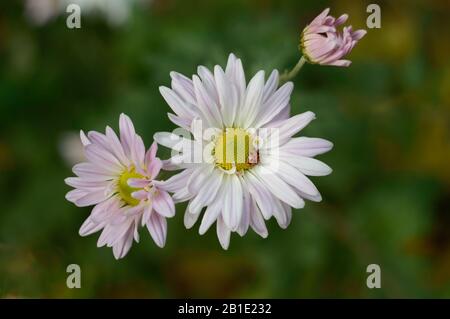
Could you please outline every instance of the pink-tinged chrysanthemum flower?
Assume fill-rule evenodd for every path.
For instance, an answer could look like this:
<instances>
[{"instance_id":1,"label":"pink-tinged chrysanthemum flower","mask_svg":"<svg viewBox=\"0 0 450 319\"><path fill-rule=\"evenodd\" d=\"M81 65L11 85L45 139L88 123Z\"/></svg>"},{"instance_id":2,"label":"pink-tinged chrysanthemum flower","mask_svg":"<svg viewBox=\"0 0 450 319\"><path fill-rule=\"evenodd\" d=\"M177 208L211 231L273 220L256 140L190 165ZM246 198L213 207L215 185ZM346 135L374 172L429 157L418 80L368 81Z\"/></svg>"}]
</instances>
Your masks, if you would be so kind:
<instances>
[{"instance_id":1,"label":"pink-tinged chrysanthemum flower","mask_svg":"<svg viewBox=\"0 0 450 319\"><path fill-rule=\"evenodd\" d=\"M327 8L319 15L303 30L301 40L300 48L305 58L308 62L323 65L343 66L348 67L351 63L351 61L343 59L352 49L359 40L366 34L366 30L361 30L353 31L351 26L345 26L341 33L336 28L346 22L348 15L344 14L337 19L327 14L331 10Z\"/></svg>"},{"instance_id":2,"label":"pink-tinged chrysanthemum flower","mask_svg":"<svg viewBox=\"0 0 450 319\"><path fill-rule=\"evenodd\" d=\"M321 176L331 173L331 168L312 157L330 150L333 144L320 138L292 137L316 117L311 111L290 117L290 100L293 84L289 82L279 87L279 74L275 69L265 82L265 71L259 71L247 85L241 60L230 54L225 71L219 66L215 66L213 73L201 65L198 69L198 75L193 75L192 80L176 72L171 72L172 88L160 87L160 92L175 114L168 114L171 121L192 133L193 140L173 133L163 132L155 134L154 139L160 144L179 152L163 163L166 170L184 170L165 181L157 184L172 193L176 202L189 201L184 217L185 227L192 227L204 211L199 230L202 235L216 222L217 235L223 248L228 249L231 231L243 236L250 227L263 238L269 235L264 221L274 216L281 227L286 228L291 220L291 208L303 208L305 199L320 201L321 197L318 190L306 175ZM198 154L198 146L208 159L204 158L200 161L191 161L192 150ZM204 129L211 128L199 133L195 127L200 120Z\"/></svg>"},{"instance_id":3,"label":"pink-tinged chrysanthemum flower","mask_svg":"<svg viewBox=\"0 0 450 319\"><path fill-rule=\"evenodd\" d=\"M128 252L134 240L139 241L138 226L146 226L156 244L160 247L164 247L167 231L166 217L172 217L175 213L174 204L169 194L155 185L155 180L163 164L156 156L157 144L153 143L149 150L145 153L145 147L141 137L135 133L134 126L128 116L121 114L119 123L120 129L120 139L110 127L106 127L106 134L93 131L88 132L87 137L81 130L81 137L87 161L73 166L73 172L78 176L65 179L66 184L75 188L66 194L66 199L81 207L95 205L90 215L82 225L79 232L81 236L87 236L102 229L98 242L99 247L106 245L113 248L113 252L116 259L124 257Z\"/></svg>"}]
</instances>

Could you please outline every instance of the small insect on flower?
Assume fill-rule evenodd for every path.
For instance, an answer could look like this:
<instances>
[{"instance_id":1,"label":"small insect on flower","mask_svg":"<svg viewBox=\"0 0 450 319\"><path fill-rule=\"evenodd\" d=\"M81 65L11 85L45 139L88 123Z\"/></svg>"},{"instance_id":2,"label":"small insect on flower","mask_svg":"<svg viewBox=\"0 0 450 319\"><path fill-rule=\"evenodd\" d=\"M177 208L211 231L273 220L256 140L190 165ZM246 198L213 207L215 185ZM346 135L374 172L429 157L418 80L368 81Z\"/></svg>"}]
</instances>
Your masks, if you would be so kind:
<instances>
[{"instance_id":1,"label":"small insect on flower","mask_svg":"<svg viewBox=\"0 0 450 319\"><path fill-rule=\"evenodd\" d=\"M331 9L327 8L319 15L303 30L300 44L300 48L306 61L314 64L340 66L346 67L350 65L352 61L343 59L352 49L356 44L367 32L363 30L352 31L352 26L345 26L341 32L337 31L337 27L345 23L348 18L348 14L343 14L337 19L328 14Z\"/></svg>"},{"instance_id":2,"label":"small insect on flower","mask_svg":"<svg viewBox=\"0 0 450 319\"><path fill-rule=\"evenodd\" d=\"M274 217L282 228L286 228L292 219L291 207L303 208L305 199L320 201L321 197L318 190L306 175L321 176L331 173L331 168L312 157L330 150L334 144L323 139L293 136L309 124L315 117L314 113L308 112L290 117L290 98L294 85L290 81L279 87L279 74L275 69L266 81L264 71L259 71L247 84L241 60L230 54L225 70L216 65L213 72L202 66L198 67L198 74L191 79L172 71L172 88L161 87L160 92L175 114L169 114L169 118L177 125L189 131L195 140L167 132L156 133L154 138L158 143L181 153L164 162L164 169L184 170L158 185L174 194L173 199L178 202L189 201L184 217L186 228L192 227L204 211L199 233L204 234L216 221L218 239L224 249L228 249L231 231L243 236L250 227L263 238L268 236L265 220ZM200 145L206 160L189 162L191 151L190 145ZM205 132L198 134L194 126L198 120L205 125ZM215 132L215 134L206 134L206 130Z\"/></svg>"},{"instance_id":3,"label":"small insect on flower","mask_svg":"<svg viewBox=\"0 0 450 319\"><path fill-rule=\"evenodd\" d=\"M73 171L76 176L65 179L66 184L75 188L66 194L66 199L80 207L95 205L90 215L82 225L79 232L82 237L103 230L97 243L98 247L106 245L113 248L113 253L116 259L123 258L131 248L133 241L139 242L138 226L146 226L156 244L162 248L165 244L167 229L166 217L171 217L175 215L175 209L173 201L169 194L155 185L155 180L162 166L161 160L156 157L157 144L153 143L149 150L145 153L145 147L141 137L135 133L134 125L128 116L121 114L119 123L120 129L120 139L110 127L106 127L106 134L93 131L88 132L87 137L81 130L80 135L87 161L74 166Z\"/></svg>"}]
</instances>

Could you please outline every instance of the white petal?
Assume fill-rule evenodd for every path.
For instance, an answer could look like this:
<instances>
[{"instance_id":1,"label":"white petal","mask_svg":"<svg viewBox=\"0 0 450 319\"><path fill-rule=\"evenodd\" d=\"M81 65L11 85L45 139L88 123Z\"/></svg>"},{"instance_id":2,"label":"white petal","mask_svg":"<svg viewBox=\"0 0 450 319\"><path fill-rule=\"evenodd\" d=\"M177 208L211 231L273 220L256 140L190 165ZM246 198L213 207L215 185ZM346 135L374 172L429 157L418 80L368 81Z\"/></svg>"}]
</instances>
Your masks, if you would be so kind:
<instances>
[{"instance_id":1,"label":"white petal","mask_svg":"<svg viewBox=\"0 0 450 319\"><path fill-rule=\"evenodd\" d=\"M278 89L266 102L262 107L255 122L254 127L260 127L267 123L271 121L287 107L289 106L290 98L293 88L294 87L292 82L288 82Z\"/></svg>"},{"instance_id":2,"label":"white petal","mask_svg":"<svg viewBox=\"0 0 450 319\"><path fill-rule=\"evenodd\" d=\"M280 148L280 153L284 152L289 153L294 155L298 155L308 157L313 157L317 155L325 153L332 149L333 143L324 139L318 138L300 137L290 139L290 140Z\"/></svg>"},{"instance_id":3,"label":"white petal","mask_svg":"<svg viewBox=\"0 0 450 319\"><path fill-rule=\"evenodd\" d=\"M304 202L291 187L287 184L280 178L272 172L266 168L260 165L259 165L254 169L252 171L257 177L266 187L273 195L295 208L304 208Z\"/></svg>"},{"instance_id":4,"label":"white petal","mask_svg":"<svg viewBox=\"0 0 450 319\"><path fill-rule=\"evenodd\" d=\"M199 234L202 235L206 233L206 232L210 227L217 219L220 215L222 207L222 201L220 200L216 200L216 201L210 204L207 208L204 215L203 216L199 230Z\"/></svg>"},{"instance_id":5,"label":"white petal","mask_svg":"<svg viewBox=\"0 0 450 319\"><path fill-rule=\"evenodd\" d=\"M164 181L153 181L155 185L159 188L166 190L166 191L175 192L185 187L186 187L188 181L191 175L192 175L193 169L186 169L181 172L175 175Z\"/></svg>"},{"instance_id":6,"label":"white petal","mask_svg":"<svg viewBox=\"0 0 450 319\"><path fill-rule=\"evenodd\" d=\"M179 135L173 133L167 132L156 132L153 137L155 141L159 144L168 148L170 148L176 151L189 151L193 142L189 139L182 137Z\"/></svg>"},{"instance_id":7,"label":"white petal","mask_svg":"<svg viewBox=\"0 0 450 319\"><path fill-rule=\"evenodd\" d=\"M199 111L202 116L207 122L208 128L221 128L222 124L222 120L218 105L217 105L212 97L208 93L203 84L198 76L194 75L193 77L194 89L197 102L197 106Z\"/></svg>"},{"instance_id":8,"label":"white petal","mask_svg":"<svg viewBox=\"0 0 450 319\"><path fill-rule=\"evenodd\" d=\"M200 212L196 214L192 214L187 207L186 210L184 214L184 224L187 230L188 229L189 229L193 227L193 226L197 221L200 215Z\"/></svg>"},{"instance_id":9,"label":"white petal","mask_svg":"<svg viewBox=\"0 0 450 319\"><path fill-rule=\"evenodd\" d=\"M190 129L192 119L186 119L176 115L169 113L167 113L169 120L176 125L187 130L188 132Z\"/></svg>"},{"instance_id":10,"label":"white petal","mask_svg":"<svg viewBox=\"0 0 450 319\"><path fill-rule=\"evenodd\" d=\"M213 165L206 164L204 165L200 165L194 169L187 183L187 188L190 194L198 194L203 184L206 179L211 173L213 171L214 167Z\"/></svg>"},{"instance_id":11,"label":"white petal","mask_svg":"<svg viewBox=\"0 0 450 319\"><path fill-rule=\"evenodd\" d=\"M258 114L258 112L262 106L262 100L264 85L264 71L259 71L250 81L248 85L242 109L242 111L238 112L238 119L237 123L244 129L249 128L255 119Z\"/></svg>"},{"instance_id":12,"label":"white petal","mask_svg":"<svg viewBox=\"0 0 450 319\"><path fill-rule=\"evenodd\" d=\"M187 120L192 119L195 115L194 107L187 102L182 99L177 93L170 89L160 85L159 90L161 94L167 103L176 114L182 118Z\"/></svg>"},{"instance_id":13,"label":"white petal","mask_svg":"<svg viewBox=\"0 0 450 319\"><path fill-rule=\"evenodd\" d=\"M267 144L269 146L280 146L287 142L293 135L297 133L305 127L315 118L315 114L309 111L304 113L296 115L290 118L279 123L278 129L279 129L276 133L271 135L270 139Z\"/></svg>"},{"instance_id":14,"label":"white petal","mask_svg":"<svg viewBox=\"0 0 450 319\"><path fill-rule=\"evenodd\" d=\"M313 183L303 174L299 170L283 161L277 161L273 159L272 163L276 162L276 165L267 165L266 167L270 170L275 174L282 178L285 182L294 187L298 190L313 197L320 196L319 192Z\"/></svg>"},{"instance_id":15,"label":"white petal","mask_svg":"<svg viewBox=\"0 0 450 319\"><path fill-rule=\"evenodd\" d=\"M210 204L214 199L219 189L222 184L222 180L224 173L223 173L216 169L214 169L209 176L206 177L204 181L202 186L194 198L189 204L189 209L191 213L196 214L200 212L202 208Z\"/></svg>"},{"instance_id":16,"label":"white petal","mask_svg":"<svg viewBox=\"0 0 450 319\"><path fill-rule=\"evenodd\" d=\"M194 91L192 80L181 74L177 72L170 72L170 75L172 79L172 81L171 85L173 90L184 100L189 103L193 105L195 104L195 100Z\"/></svg>"},{"instance_id":17,"label":"white petal","mask_svg":"<svg viewBox=\"0 0 450 319\"><path fill-rule=\"evenodd\" d=\"M273 214L279 225L281 227L284 229L288 226L290 222L290 218L287 213L287 212L284 208L283 203L279 200L275 200L274 211L274 213Z\"/></svg>"},{"instance_id":18,"label":"white petal","mask_svg":"<svg viewBox=\"0 0 450 319\"><path fill-rule=\"evenodd\" d=\"M325 176L331 174L332 170L329 166L319 160L307 157L292 155L283 154L282 157L280 153L280 159L295 167L300 170L303 174L311 176Z\"/></svg>"},{"instance_id":19,"label":"white petal","mask_svg":"<svg viewBox=\"0 0 450 319\"><path fill-rule=\"evenodd\" d=\"M264 219L258 207L257 206L255 201L251 201L250 204L250 225L255 232L259 235L265 239L268 235L267 227L266 227Z\"/></svg>"},{"instance_id":20,"label":"white petal","mask_svg":"<svg viewBox=\"0 0 450 319\"><path fill-rule=\"evenodd\" d=\"M272 195L267 188L263 185L261 181L254 176L251 172L244 175L243 181L248 189L252 197L258 205L261 212L265 219L269 219L272 215L273 208L271 202Z\"/></svg>"},{"instance_id":21,"label":"white petal","mask_svg":"<svg viewBox=\"0 0 450 319\"><path fill-rule=\"evenodd\" d=\"M226 127L232 127L236 114L238 106L238 98L236 89L233 85L220 67L216 66L214 70L214 74L215 80L220 102L223 121Z\"/></svg>"},{"instance_id":22,"label":"white petal","mask_svg":"<svg viewBox=\"0 0 450 319\"><path fill-rule=\"evenodd\" d=\"M269 77L264 86L263 98L262 101L264 103L274 94L278 87L279 81L279 73L277 70L273 70Z\"/></svg>"},{"instance_id":23,"label":"white petal","mask_svg":"<svg viewBox=\"0 0 450 319\"><path fill-rule=\"evenodd\" d=\"M243 194L241 182L236 175L225 175L223 180L224 186L224 196L227 200L223 200L223 209L222 213L223 219L225 223L230 230L236 230L239 225L242 216L243 202Z\"/></svg>"},{"instance_id":24,"label":"white petal","mask_svg":"<svg viewBox=\"0 0 450 319\"><path fill-rule=\"evenodd\" d=\"M230 240L230 231L225 224L221 216L219 216L216 223L217 235L220 243L223 249L227 250L229 246Z\"/></svg>"},{"instance_id":25,"label":"white petal","mask_svg":"<svg viewBox=\"0 0 450 319\"><path fill-rule=\"evenodd\" d=\"M205 89L208 94L213 100L217 105L219 102L218 94L216 88L214 77L210 70L203 66L199 66L197 70L197 72L199 76L203 83Z\"/></svg>"},{"instance_id":26,"label":"white petal","mask_svg":"<svg viewBox=\"0 0 450 319\"><path fill-rule=\"evenodd\" d=\"M253 200L250 196L249 192L248 191L245 187L243 187L243 191L244 195L243 198L243 202L242 215L241 220L237 229L238 233L241 237L245 235L248 230L250 223L250 217L251 203ZM241 183L245 183L242 181L241 179Z\"/></svg>"},{"instance_id":27,"label":"white petal","mask_svg":"<svg viewBox=\"0 0 450 319\"><path fill-rule=\"evenodd\" d=\"M193 198L193 195L188 192L187 187L184 188L178 191L173 194L173 199L175 203L183 202L189 200Z\"/></svg>"}]
</instances>

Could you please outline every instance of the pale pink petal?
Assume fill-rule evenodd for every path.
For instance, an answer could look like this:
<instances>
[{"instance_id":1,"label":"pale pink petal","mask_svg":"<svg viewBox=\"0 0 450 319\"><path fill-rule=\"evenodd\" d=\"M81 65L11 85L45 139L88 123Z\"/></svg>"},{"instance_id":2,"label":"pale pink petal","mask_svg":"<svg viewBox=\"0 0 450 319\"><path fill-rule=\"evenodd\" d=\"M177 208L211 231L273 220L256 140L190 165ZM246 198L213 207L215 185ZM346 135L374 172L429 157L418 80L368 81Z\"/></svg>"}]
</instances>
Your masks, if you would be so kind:
<instances>
[{"instance_id":1,"label":"pale pink petal","mask_svg":"<svg viewBox=\"0 0 450 319\"><path fill-rule=\"evenodd\" d=\"M148 206L145 206L143 215L141 219L141 226L144 226L148 221L150 217L153 212L152 202L151 204L151 202L146 205Z\"/></svg>"},{"instance_id":2,"label":"pale pink petal","mask_svg":"<svg viewBox=\"0 0 450 319\"><path fill-rule=\"evenodd\" d=\"M146 200L148 196L148 192L145 190L140 190L138 191L133 192L132 191L131 196L134 198L138 200Z\"/></svg>"},{"instance_id":3,"label":"pale pink petal","mask_svg":"<svg viewBox=\"0 0 450 319\"><path fill-rule=\"evenodd\" d=\"M126 157L125 152L121 143L115 132L108 126L106 128L106 136L108 140L110 147L114 154L119 160L123 165L127 166L131 163L130 162L129 158Z\"/></svg>"},{"instance_id":4,"label":"pale pink petal","mask_svg":"<svg viewBox=\"0 0 450 319\"><path fill-rule=\"evenodd\" d=\"M148 167L156 157L156 154L158 149L158 145L156 141L154 141L151 146L146 153L145 158L145 166Z\"/></svg>"},{"instance_id":5,"label":"pale pink petal","mask_svg":"<svg viewBox=\"0 0 450 319\"><path fill-rule=\"evenodd\" d=\"M167 217L173 217L175 214L175 208L174 203L171 197L167 192L162 190L158 190L156 195L152 197L153 201L153 208L156 212L162 216Z\"/></svg>"},{"instance_id":6,"label":"pale pink petal","mask_svg":"<svg viewBox=\"0 0 450 319\"><path fill-rule=\"evenodd\" d=\"M135 135L135 131L134 126L130 118L126 115L122 113L119 120L120 140L122 145L125 153L127 157L131 157L131 150L134 144Z\"/></svg>"},{"instance_id":7,"label":"pale pink petal","mask_svg":"<svg viewBox=\"0 0 450 319\"><path fill-rule=\"evenodd\" d=\"M100 191L91 192L80 198L75 201L75 205L79 207L82 207L94 205L99 203L107 199L112 195L110 194L109 194L103 190L98 190Z\"/></svg>"},{"instance_id":8,"label":"pale pink petal","mask_svg":"<svg viewBox=\"0 0 450 319\"><path fill-rule=\"evenodd\" d=\"M152 162L148 165L148 173L150 174L150 178L153 179L157 177L163 165L161 160L158 158L154 158Z\"/></svg>"},{"instance_id":9,"label":"pale pink petal","mask_svg":"<svg viewBox=\"0 0 450 319\"><path fill-rule=\"evenodd\" d=\"M91 144L91 143L88 138L83 131L84 130L80 130L80 138L83 145L83 146L87 146L87 145Z\"/></svg>"},{"instance_id":10,"label":"pale pink petal","mask_svg":"<svg viewBox=\"0 0 450 319\"><path fill-rule=\"evenodd\" d=\"M100 230L104 227L104 225L100 223L96 223L92 221L90 217L88 217L85 221L80 228L79 233L80 236L87 236L92 234Z\"/></svg>"},{"instance_id":11,"label":"pale pink petal","mask_svg":"<svg viewBox=\"0 0 450 319\"><path fill-rule=\"evenodd\" d=\"M68 201L75 203L78 200L86 195L87 195L88 191L85 190L75 189L68 192L65 197Z\"/></svg>"},{"instance_id":12,"label":"pale pink petal","mask_svg":"<svg viewBox=\"0 0 450 319\"><path fill-rule=\"evenodd\" d=\"M329 11L328 8L318 16L303 30L302 35L301 45L304 55L309 62L324 65L331 65L335 66L346 67L350 65L351 61L343 59L352 49L361 38L366 34L365 30L352 31L351 26L346 26L340 31L336 28L344 23L348 18L348 14L343 14L337 19L328 15Z\"/></svg>"},{"instance_id":13,"label":"pale pink petal","mask_svg":"<svg viewBox=\"0 0 450 319\"><path fill-rule=\"evenodd\" d=\"M166 218L158 214L151 214L149 219L148 220L146 225L149 232L154 241L157 245L158 246L162 248L165 244L167 233L167 223Z\"/></svg>"},{"instance_id":14,"label":"pale pink petal","mask_svg":"<svg viewBox=\"0 0 450 319\"><path fill-rule=\"evenodd\" d=\"M130 187L137 188L143 188L149 185L150 182L151 181L145 178L129 178L127 182L127 183Z\"/></svg>"},{"instance_id":15,"label":"pale pink petal","mask_svg":"<svg viewBox=\"0 0 450 319\"><path fill-rule=\"evenodd\" d=\"M120 173L123 169L123 168L119 161L111 154L94 144L91 144L85 147L85 154L89 161L94 164L109 172L114 173Z\"/></svg>"},{"instance_id":16,"label":"pale pink petal","mask_svg":"<svg viewBox=\"0 0 450 319\"><path fill-rule=\"evenodd\" d=\"M126 255L129 251L132 245L133 241L134 230L131 226L126 234L113 246L113 252L114 256L116 259L120 259L126 256Z\"/></svg>"}]
</instances>

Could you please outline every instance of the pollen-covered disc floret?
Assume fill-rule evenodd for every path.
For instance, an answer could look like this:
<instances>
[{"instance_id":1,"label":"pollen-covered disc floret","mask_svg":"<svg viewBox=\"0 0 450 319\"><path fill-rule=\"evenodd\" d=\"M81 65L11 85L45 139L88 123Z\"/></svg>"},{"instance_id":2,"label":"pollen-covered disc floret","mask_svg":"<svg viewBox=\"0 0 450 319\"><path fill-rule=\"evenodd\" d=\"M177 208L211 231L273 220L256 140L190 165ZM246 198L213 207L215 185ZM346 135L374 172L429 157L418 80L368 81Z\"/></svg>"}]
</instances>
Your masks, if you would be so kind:
<instances>
[{"instance_id":1,"label":"pollen-covered disc floret","mask_svg":"<svg viewBox=\"0 0 450 319\"><path fill-rule=\"evenodd\" d=\"M250 133L243 129L239 128L226 128L218 137L215 141L214 148L214 155L216 166L219 167L228 172L235 171L240 172L249 169L257 164L257 151L253 144L253 139Z\"/></svg>"},{"instance_id":2,"label":"pollen-covered disc floret","mask_svg":"<svg viewBox=\"0 0 450 319\"><path fill-rule=\"evenodd\" d=\"M288 82L279 87L279 74L275 69L266 80L264 71L259 71L247 84L241 60L230 54L225 70L215 65L213 72L202 66L198 67L198 72L190 78L175 72L171 73L171 88L161 87L160 92L173 111L168 118L175 124L191 133L192 139L169 132L156 133L154 139L160 144L174 150L175 154L162 164L166 170L183 170L166 181L156 183L160 187L173 193L173 199L178 202L189 201L184 217L185 226L190 229L202 215L199 231L203 235L216 221L217 235L223 248L228 249L231 232L238 232L242 237L250 227L262 237L269 235L264 221L274 216L282 228L288 227L292 216L291 208L303 208L305 199L320 201L322 196L306 175L318 176L330 174L331 168L312 157L330 150L333 144L320 138L292 137L316 117L311 111L290 117L290 98L293 88L292 82ZM211 155L200 161L192 160L196 148L191 145L200 145L204 155ZM196 131L196 122L202 122L203 133Z\"/></svg>"},{"instance_id":3,"label":"pollen-covered disc floret","mask_svg":"<svg viewBox=\"0 0 450 319\"><path fill-rule=\"evenodd\" d=\"M141 137L135 133L134 127L131 120L124 113L120 117L120 139L111 128L107 126L105 134L93 131L88 132L87 136L81 131L81 139L83 144L86 161L73 167L73 171L77 177L66 178L65 182L76 189L67 193L66 199L81 207L95 205L90 215L80 229L80 235L86 236L102 229L98 242L98 247L106 245L113 248L113 252L116 259L124 257L132 246L133 240L139 241L139 225L146 226L155 242L158 246L163 247L165 243L167 228L166 217L172 217L175 213L174 203L167 192L155 185L157 176L162 166L162 162L156 156L157 144L153 143L147 153Z\"/></svg>"}]
</instances>

